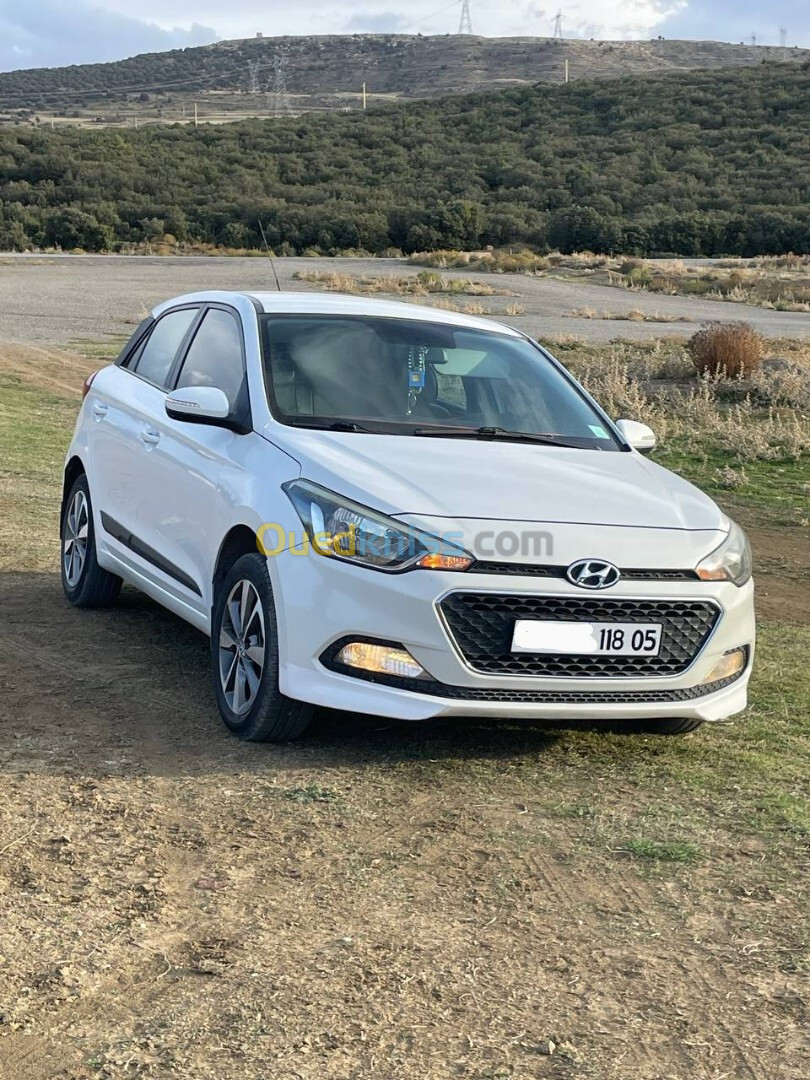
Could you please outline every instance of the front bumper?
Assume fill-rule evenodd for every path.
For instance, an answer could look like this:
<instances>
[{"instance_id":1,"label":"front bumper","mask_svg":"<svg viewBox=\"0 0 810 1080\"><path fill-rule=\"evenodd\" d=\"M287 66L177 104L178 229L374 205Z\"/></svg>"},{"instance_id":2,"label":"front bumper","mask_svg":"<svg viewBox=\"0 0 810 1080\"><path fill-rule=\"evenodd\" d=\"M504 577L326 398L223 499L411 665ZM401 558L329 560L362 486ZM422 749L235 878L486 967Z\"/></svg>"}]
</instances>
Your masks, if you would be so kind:
<instances>
[{"instance_id":1,"label":"front bumper","mask_svg":"<svg viewBox=\"0 0 810 1080\"><path fill-rule=\"evenodd\" d=\"M539 677L532 675L487 675L473 670L456 647L439 612L439 602L450 592L471 590L511 595L580 598L583 591L563 580L481 575L425 571L390 576L319 556L285 552L268 560L279 618L280 688L286 696L328 707L399 719L420 720L443 716L483 716L554 721L677 718L717 721L745 709L755 636L752 582L740 589L731 584L693 581L626 581L610 592L611 599L714 600L722 613L708 641L686 670L675 676L620 678ZM331 670L321 660L339 640L362 638L402 644L436 681L436 688L423 684L414 690ZM698 697L696 690L727 650L748 647L748 665L740 677Z\"/></svg>"}]
</instances>

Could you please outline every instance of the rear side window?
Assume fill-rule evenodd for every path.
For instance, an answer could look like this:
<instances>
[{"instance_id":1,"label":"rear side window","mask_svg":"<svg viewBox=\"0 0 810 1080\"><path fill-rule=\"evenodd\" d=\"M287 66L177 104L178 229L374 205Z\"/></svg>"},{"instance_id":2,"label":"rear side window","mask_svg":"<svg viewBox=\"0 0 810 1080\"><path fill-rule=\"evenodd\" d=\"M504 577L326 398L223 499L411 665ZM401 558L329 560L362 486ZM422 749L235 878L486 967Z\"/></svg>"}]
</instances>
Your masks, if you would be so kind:
<instances>
[{"instance_id":1,"label":"rear side window","mask_svg":"<svg viewBox=\"0 0 810 1080\"><path fill-rule=\"evenodd\" d=\"M200 386L220 388L225 393L232 410L236 408L245 377L242 355L242 340L239 325L235 317L222 309L210 309L206 314L187 352L177 383L177 388Z\"/></svg>"},{"instance_id":2,"label":"rear side window","mask_svg":"<svg viewBox=\"0 0 810 1080\"><path fill-rule=\"evenodd\" d=\"M190 308L171 312L163 316L156 324L142 349L133 366L138 375L159 386L165 387L176 355L187 333L198 314L198 309Z\"/></svg>"}]
</instances>

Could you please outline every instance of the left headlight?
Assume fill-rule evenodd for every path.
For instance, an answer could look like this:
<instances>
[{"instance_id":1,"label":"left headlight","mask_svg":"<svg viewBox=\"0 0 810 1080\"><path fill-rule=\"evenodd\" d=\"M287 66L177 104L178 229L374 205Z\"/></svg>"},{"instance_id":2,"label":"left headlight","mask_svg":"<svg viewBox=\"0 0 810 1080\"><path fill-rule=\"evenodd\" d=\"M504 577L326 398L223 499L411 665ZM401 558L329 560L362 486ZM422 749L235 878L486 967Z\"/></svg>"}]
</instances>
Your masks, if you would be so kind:
<instances>
[{"instance_id":1,"label":"left headlight","mask_svg":"<svg viewBox=\"0 0 810 1080\"><path fill-rule=\"evenodd\" d=\"M390 573L419 569L467 570L474 560L468 552L435 536L424 533L308 481L296 480L282 485L301 521L314 550L319 554Z\"/></svg>"},{"instance_id":2,"label":"left headlight","mask_svg":"<svg viewBox=\"0 0 810 1080\"><path fill-rule=\"evenodd\" d=\"M730 532L721 545L698 565L697 572L702 580L713 581L729 581L739 587L745 584L752 576L752 557L749 542L743 530L735 522L730 521Z\"/></svg>"}]
</instances>

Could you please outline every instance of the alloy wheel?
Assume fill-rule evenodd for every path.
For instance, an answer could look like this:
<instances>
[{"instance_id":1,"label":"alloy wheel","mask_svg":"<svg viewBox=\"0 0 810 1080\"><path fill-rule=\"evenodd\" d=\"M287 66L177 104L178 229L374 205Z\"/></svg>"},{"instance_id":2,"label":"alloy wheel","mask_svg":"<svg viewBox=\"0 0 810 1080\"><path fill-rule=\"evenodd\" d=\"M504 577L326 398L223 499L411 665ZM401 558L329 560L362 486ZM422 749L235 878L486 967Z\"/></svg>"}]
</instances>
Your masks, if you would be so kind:
<instances>
[{"instance_id":1,"label":"alloy wheel","mask_svg":"<svg viewBox=\"0 0 810 1080\"><path fill-rule=\"evenodd\" d=\"M266 660L266 642L264 613L261 598L251 581L244 579L237 582L232 589L223 610L219 641L219 674L224 697L229 709L236 715L242 715L248 712L256 700Z\"/></svg>"},{"instance_id":2,"label":"alloy wheel","mask_svg":"<svg viewBox=\"0 0 810 1080\"><path fill-rule=\"evenodd\" d=\"M85 491L77 490L71 502L66 515L63 536L63 564L66 581L71 589L76 587L81 578L87 558L88 533L89 529L89 508Z\"/></svg>"}]
</instances>

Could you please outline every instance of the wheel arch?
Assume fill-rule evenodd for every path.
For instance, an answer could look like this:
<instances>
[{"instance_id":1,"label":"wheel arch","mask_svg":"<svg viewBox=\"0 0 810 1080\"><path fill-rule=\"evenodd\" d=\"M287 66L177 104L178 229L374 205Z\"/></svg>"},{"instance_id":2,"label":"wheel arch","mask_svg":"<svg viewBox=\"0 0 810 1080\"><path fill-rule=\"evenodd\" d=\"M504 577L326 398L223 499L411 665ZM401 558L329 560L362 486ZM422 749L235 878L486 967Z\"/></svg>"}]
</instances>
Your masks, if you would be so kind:
<instances>
[{"instance_id":1,"label":"wheel arch","mask_svg":"<svg viewBox=\"0 0 810 1080\"><path fill-rule=\"evenodd\" d=\"M257 533L249 526L242 523L231 528L222 541L216 560L213 577L212 606L215 602L218 589L231 568L238 559L247 554L254 554L259 550Z\"/></svg>"},{"instance_id":2,"label":"wheel arch","mask_svg":"<svg viewBox=\"0 0 810 1080\"><path fill-rule=\"evenodd\" d=\"M59 522L60 531L61 528L69 492L78 477L83 474L86 475L86 469L80 457L75 455L68 460L65 467L63 485Z\"/></svg>"}]
</instances>

